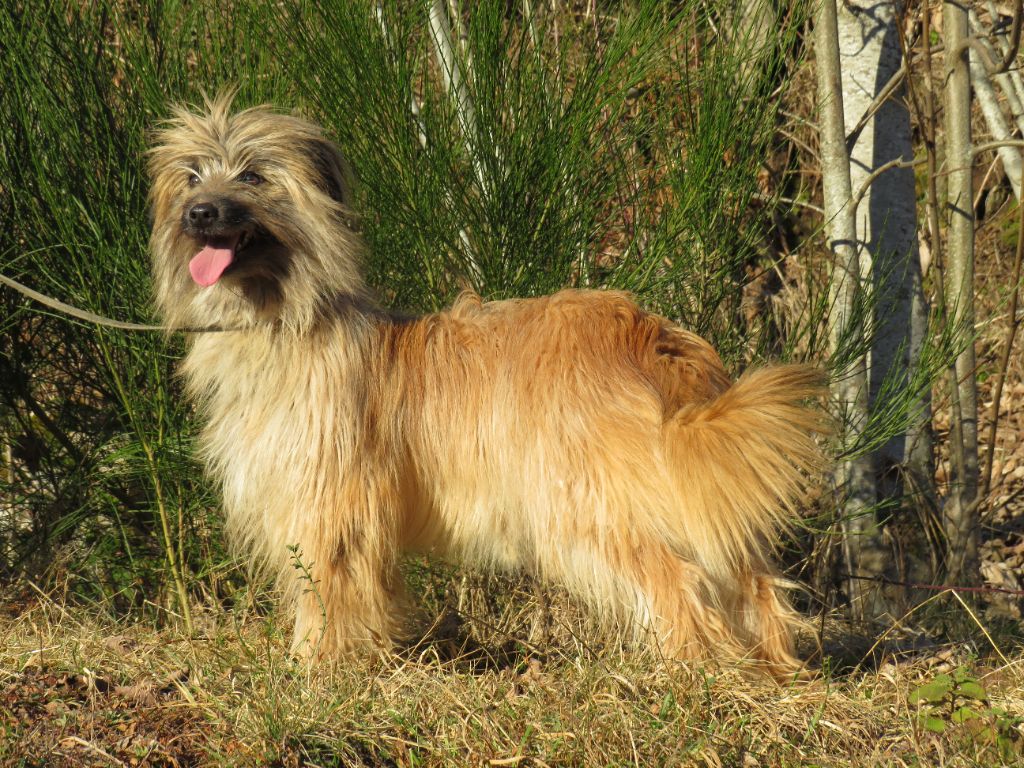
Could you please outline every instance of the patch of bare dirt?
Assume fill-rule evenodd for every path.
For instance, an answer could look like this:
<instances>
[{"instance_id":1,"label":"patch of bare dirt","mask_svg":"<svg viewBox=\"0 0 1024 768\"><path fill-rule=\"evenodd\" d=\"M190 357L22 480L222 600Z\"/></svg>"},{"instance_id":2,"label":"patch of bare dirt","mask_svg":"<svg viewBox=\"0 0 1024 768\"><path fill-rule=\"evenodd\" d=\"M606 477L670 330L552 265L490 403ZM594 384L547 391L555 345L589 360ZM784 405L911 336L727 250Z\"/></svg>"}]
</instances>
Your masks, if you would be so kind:
<instances>
[{"instance_id":1,"label":"patch of bare dirt","mask_svg":"<svg viewBox=\"0 0 1024 768\"><path fill-rule=\"evenodd\" d=\"M51 768L90 766L175 767L204 765L204 717L181 698L178 686L188 681L184 672L179 679L160 682L145 677L122 685L90 672L75 674L49 671L32 666L8 678L0 694L0 726L4 735L0 748L0 766L44 766Z\"/></svg>"}]
</instances>

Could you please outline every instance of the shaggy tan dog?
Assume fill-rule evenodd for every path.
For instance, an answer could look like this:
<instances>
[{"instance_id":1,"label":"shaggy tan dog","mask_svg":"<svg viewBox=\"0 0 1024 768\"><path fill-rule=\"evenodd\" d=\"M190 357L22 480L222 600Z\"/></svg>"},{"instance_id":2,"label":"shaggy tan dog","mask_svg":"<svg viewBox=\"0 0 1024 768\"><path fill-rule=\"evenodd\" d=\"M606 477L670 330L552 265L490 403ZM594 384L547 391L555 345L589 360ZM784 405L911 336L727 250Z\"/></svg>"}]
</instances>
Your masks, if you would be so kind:
<instances>
[{"instance_id":1,"label":"shaggy tan dog","mask_svg":"<svg viewBox=\"0 0 1024 768\"><path fill-rule=\"evenodd\" d=\"M524 569L585 599L600 616L632 624L674 657L747 659L780 676L800 668L791 648L795 616L778 590L769 555L777 531L821 457L812 434L821 427L818 411L805 403L820 393L820 374L803 366L756 369L732 384L715 351L702 339L639 307L621 292L564 291L542 299L487 302L468 292L448 311L408 320L376 306L360 272L360 237L353 231L342 159L314 125L261 108L230 114L230 98L220 98L199 115L180 109L158 134L151 156L153 229L151 243L158 304L169 325L184 328L216 324L230 330L192 335L183 368L191 392L206 416L202 454L223 491L229 534L276 574L296 607L295 650L310 654L385 647L403 631L404 599L398 564L404 551L440 552L489 569ZM306 590L290 559L289 545L298 545L317 587Z\"/></svg>"}]
</instances>

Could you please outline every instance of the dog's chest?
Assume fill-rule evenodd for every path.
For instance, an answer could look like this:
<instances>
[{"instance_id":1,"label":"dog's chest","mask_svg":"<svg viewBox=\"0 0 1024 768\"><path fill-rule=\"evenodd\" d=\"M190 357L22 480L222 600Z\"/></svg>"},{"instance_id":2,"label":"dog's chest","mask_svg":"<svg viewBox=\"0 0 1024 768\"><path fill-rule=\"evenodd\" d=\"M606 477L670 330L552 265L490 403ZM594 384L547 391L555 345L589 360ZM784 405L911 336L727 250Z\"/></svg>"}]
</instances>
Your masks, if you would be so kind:
<instances>
[{"instance_id":1,"label":"dog's chest","mask_svg":"<svg viewBox=\"0 0 1024 768\"><path fill-rule=\"evenodd\" d=\"M346 381L343 360L324 361L323 356L303 348L265 349L253 344L249 355L239 354L238 349L217 350L204 348L197 344L184 367L207 420L202 435L202 454L212 474L222 483L227 514L250 517L256 514L279 518L316 501L310 497L324 487L323 479L339 473L353 452L355 415L351 378Z\"/></svg>"}]
</instances>

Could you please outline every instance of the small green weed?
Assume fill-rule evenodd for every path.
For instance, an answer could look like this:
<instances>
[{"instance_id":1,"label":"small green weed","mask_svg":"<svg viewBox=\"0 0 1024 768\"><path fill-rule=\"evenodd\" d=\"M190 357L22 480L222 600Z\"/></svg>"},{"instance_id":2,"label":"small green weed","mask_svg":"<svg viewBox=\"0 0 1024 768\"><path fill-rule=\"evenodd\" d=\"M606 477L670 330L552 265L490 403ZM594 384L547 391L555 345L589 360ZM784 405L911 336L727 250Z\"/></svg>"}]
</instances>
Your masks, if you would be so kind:
<instances>
[{"instance_id":1,"label":"small green weed","mask_svg":"<svg viewBox=\"0 0 1024 768\"><path fill-rule=\"evenodd\" d=\"M1005 708L990 705L988 693L982 682L965 667L960 667L950 674L942 673L911 691L907 703L917 706L918 724L922 729L935 733L951 733L959 739L972 742L987 752L992 749L1003 760L1009 761L1021 755L1020 726L1024 718L1009 713Z\"/></svg>"}]
</instances>

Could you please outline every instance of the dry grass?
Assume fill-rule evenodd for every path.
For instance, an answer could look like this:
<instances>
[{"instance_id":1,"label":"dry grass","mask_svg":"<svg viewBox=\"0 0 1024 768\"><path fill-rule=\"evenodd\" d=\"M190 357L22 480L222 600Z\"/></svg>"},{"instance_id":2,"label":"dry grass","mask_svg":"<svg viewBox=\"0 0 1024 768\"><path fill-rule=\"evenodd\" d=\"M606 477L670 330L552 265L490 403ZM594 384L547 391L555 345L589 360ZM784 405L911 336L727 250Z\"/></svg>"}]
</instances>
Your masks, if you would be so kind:
<instances>
[{"instance_id":1,"label":"dry grass","mask_svg":"<svg viewBox=\"0 0 1024 768\"><path fill-rule=\"evenodd\" d=\"M438 661L444 643L379 664L354 664L309 670L286 659L286 633L274 618L223 614L206 618L202 636L190 640L173 630L121 623L42 599L0 619L0 669L4 677L0 708L0 766L267 766L428 766L513 765L517 766L688 765L731 766L994 765L1018 758L1020 738L1013 726L1014 747L1001 755L965 727L950 723L942 736L922 730L908 694L946 669L963 665L986 687L990 705L1024 713L1024 657L1002 661L971 659L948 652L786 686L744 678L736 670L698 669L643 656L609 643L597 651L560 636L544 659L520 644L485 654L483 646L454 661Z\"/></svg>"}]
</instances>

